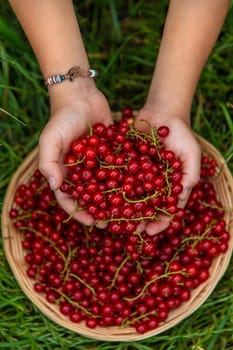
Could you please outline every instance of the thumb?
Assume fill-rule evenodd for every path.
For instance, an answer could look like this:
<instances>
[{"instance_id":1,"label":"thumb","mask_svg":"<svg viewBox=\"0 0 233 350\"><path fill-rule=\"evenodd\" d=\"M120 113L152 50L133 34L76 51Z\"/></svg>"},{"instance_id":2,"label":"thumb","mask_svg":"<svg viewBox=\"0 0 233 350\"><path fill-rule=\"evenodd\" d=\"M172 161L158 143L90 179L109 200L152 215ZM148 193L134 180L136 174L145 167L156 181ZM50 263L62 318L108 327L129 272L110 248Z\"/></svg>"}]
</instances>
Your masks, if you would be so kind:
<instances>
[{"instance_id":1,"label":"thumb","mask_svg":"<svg viewBox=\"0 0 233 350\"><path fill-rule=\"evenodd\" d=\"M183 208L185 207L191 193L192 189L193 188L190 188L186 187L186 189L185 187L180 195L178 205L179 208Z\"/></svg>"},{"instance_id":2,"label":"thumb","mask_svg":"<svg viewBox=\"0 0 233 350\"><path fill-rule=\"evenodd\" d=\"M185 207L193 188L198 182L200 178L200 164L191 164L189 168L189 173L184 173L183 177L182 182L183 189L179 196L178 207L183 208Z\"/></svg>"},{"instance_id":3,"label":"thumb","mask_svg":"<svg viewBox=\"0 0 233 350\"><path fill-rule=\"evenodd\" d=\"M193 188L198 182L200 178L201 158L201 151L200 147L197 142L193 144L192 144L190 148L192 149L191 155L184 157L183 162L183 177L181 182L183 187L183 189L180 195L179 196L179 200L178 205L180 208L184 208L188 200Z\"/></svg>"},{"instance_id":4,"label":"thumb","mask_svg":"<svg viewBox=\"0 0 233 350\"><path fill-rule=\"evenodd\" d=\"M61 164L60 160L61 156L61 148L60 143L54 135L47 135L47 133L42 133L39 140L39 169L41 172L47 179L49 183L51 190L57 190L61 185L63 180L63 176Z\"/></svg>"}]
</instances>

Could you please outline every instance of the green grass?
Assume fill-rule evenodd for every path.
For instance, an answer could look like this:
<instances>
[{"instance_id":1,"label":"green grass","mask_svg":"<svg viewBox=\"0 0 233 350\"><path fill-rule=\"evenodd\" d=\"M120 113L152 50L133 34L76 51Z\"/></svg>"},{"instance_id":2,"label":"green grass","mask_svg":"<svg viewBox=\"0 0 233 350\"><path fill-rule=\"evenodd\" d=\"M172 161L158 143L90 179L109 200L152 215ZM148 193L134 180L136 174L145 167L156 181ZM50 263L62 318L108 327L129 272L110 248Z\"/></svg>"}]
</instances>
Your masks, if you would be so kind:
<instances>
[{"instance_id":1,"label":"green grass","mask_svg":"<svg viewBox=\"0 0 233 350\"><path fill-rule=\"evenodd\" d=\"M150 350L154 349L165 350L233 350L233 268L231 263L226 273L208 300L191 316L170 330L155 337L142 341L130 343L113 343L96 341L82 337L55 324L42 315L24 294L19 287L9 267L0 240L0 349L23 350L86 349L111 350ZM143 105L146 97L155 59L159 46L168 1L98 0L100 1L87 0L80 3L77 12L91 64L102 72L96 82L108 99L113 110L118 110L127 105L137 109ZM36 146L39 135L49 116L49 108L47 94L37 63L20 27L7 2L2 1L0 23L0 160L0 203L3 203L5 190L14 172L29 152ZM192 112L193 129L216 147L228 162L229 167L233 171L233 94L232 90L233 80L232 54L233 48L233 7L231 7L222 32L207 63L200 80L194 100Z\"/></svg>"}]
</instances>

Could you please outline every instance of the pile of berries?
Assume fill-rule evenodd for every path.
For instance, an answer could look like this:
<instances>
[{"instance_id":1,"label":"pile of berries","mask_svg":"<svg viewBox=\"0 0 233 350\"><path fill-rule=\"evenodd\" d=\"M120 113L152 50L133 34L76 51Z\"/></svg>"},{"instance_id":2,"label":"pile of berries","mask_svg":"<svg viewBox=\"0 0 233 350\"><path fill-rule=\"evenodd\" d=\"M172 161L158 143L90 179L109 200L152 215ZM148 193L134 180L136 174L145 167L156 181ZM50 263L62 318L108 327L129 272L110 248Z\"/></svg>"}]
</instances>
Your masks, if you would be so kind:
<instances>
[{"instance_id":1,"label":"pile of berries","mask_svg":"<svg viewBox=\"0 0 233 350\"><path fill-rule=\"evenodd\" d=\"M158 221L162 213L180 222L183 217L183 211L177 207L178 197L182 190L182 164L172 150L167 150L164 145L164 140L169 133L168 126L162 126L157 129L151 128L149 134L138 131L124 117L121 122L113 124L107 127L100 123L94 124L88 136L84 136L73 142L70 150L65 159L65 163L67 170L66 178L61 187L62 191L69 194L71 198L75 200L77 209L85 209L98 221L102 221L108 224L109 231L114 234L123 232L134 233L140 221Z\"/></svg>"},{"instance_id":2,"label":"pile of berries","mask_svg":"<svg viewBox=\"0 0 233 350\"><path fill-rule=\"evenodd\" d=\"M17 231L22 237L22 248L25 252L25 261L27 265L27 276L33 280L35 292L43 294L48 303L55 304L62 314L75 323L84 322L88 328L115 326L120 327L134 327L136 332L143 333L155 329L169 317L169 313L190 299L192 291L208 279L212 262L219 255L227 251L230 236L225 224L223 211L215 190L209 178L215 174L216 162L203 155L201 178L193 190L186 207L177 220L173 219L169 227L158 235L152 236L127 228L127 220L139 213L145 217L157 216L157 206L164 211L174 214L172 207L176 207L179 183L182 172L180 163L171 151L166 151L158 137L159 131L148 136L136 132L123 122L116 127L104 128L101 124L93 128L93 134L72 145L72 152L66 157L67 164L71 164L68 183L71 194L75 198L79 181L86 182L84 191L77 195L79 205L90 209L92 205L110 202L110 206L93 210L97 215L101 213L101 219L111 219L114 214L109 210L114 206L116 213L119 207L111 198L115 194L121 203L120 208L130 208L131 214L126 215L125 209L114 217L114 222L118 222L115 218L119 216L128 219L121 221L126 224L116 230L109 224L104 230L96 227L86 227L67 215L58 204L44 177L37 169L27 183L20 185L16 192L13 205L9 215ZM106 151L110 146L110 138L115 148L110 153ZM158 176L160 180L151 190L150 186ZM146 215L147 208L152 208L154 214ZM101 141L100 130L104 130L104 142ZM133 211L137 203L145 205ZM154 169L152 159L156 159L158 164ZM88 193L91 197L91 201L84 201ZM106 141L107 134L111 131L113 135ZM100 202L97 195L105 192ZM133 132L132 140L125 137ZM96 189L87 191L89 185ZM100 144L105 150L101 155ZM151 167L142 168L145 163ZM126 160L126 152L131 160ZM96 193L96 199L92 197L92 193ZM129 220L130 224L138 220ZM127 191L127 184L132 191ZM119 187L125 190L115 190ZM144 182L149 185L143 187ZM138 190L142 187L142 193Z\"/></svg>"}]
</instances>

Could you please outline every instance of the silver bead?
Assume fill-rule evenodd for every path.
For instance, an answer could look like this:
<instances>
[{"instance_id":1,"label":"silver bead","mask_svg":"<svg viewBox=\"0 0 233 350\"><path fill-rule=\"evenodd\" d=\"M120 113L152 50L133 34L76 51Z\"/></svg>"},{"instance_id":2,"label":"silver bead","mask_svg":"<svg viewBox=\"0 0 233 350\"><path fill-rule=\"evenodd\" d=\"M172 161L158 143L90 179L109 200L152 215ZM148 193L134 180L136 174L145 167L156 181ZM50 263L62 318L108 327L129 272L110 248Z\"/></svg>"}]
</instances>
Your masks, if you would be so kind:
<instances>
[{"instance_id":1,"label":"silver bead","mask_svg":"<svg viewBox=\"0 0 233 350\"><path fill-rule=\"evenodd\" d=\"M88 72L88 76L92 78L94 78L98 76L98 71L94 69L89 69Z\"/></svg>"}]
</instances>

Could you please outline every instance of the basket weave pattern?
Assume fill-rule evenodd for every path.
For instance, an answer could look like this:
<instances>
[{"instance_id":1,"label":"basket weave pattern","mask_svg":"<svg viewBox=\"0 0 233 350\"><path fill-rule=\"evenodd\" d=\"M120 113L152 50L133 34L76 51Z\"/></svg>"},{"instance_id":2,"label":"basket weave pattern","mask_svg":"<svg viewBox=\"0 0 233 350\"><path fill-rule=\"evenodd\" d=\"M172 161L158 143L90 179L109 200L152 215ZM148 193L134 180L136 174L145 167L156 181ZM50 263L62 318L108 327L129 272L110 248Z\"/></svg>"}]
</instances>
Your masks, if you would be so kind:
<instances>
[{"instance_id":1,"label":"basket weave pattern","mask_svg":"<svg viewBox=\"0 0 233 350\"><path fill-rule=\"evenodd\" d=\"M90 338L108 341L132 341L144 339L160 333L174 326L189 316L202 305L211 293L227 269L231 257L233 246L233 232L230 226L233 221L233 210L226 211L224 218L231 236L227 253L221 255L215 258L210 269L210 278L198 287L192 291L190 300L179 307L170 313L168 319L156 329L143 334L137 334L133 327L119 328L121 327L115 327L88 329L84 323L74 324L61 314L57 306L46 301L44 297L33 290L33 280L28 277L26 271L27 265L24 259L25 252L22 248L21 241L22 238L13 225L9 218L9 212L12 207L16 190L20 184L26 183L30 178L38 166L38 149L35 149L25 160L15 173L8 187L5 198L2 214L2 227L4 248L6 256L16 280L26 295L39 309L44 314L59 325ZM232 176L222 157L216 149L201 137L197 136L197 138L204 154L216 160L219 173L213 183L218 195L219 199L224 207L229 208L233 208L233 181Z\"/></svg>"}]
</instances>

